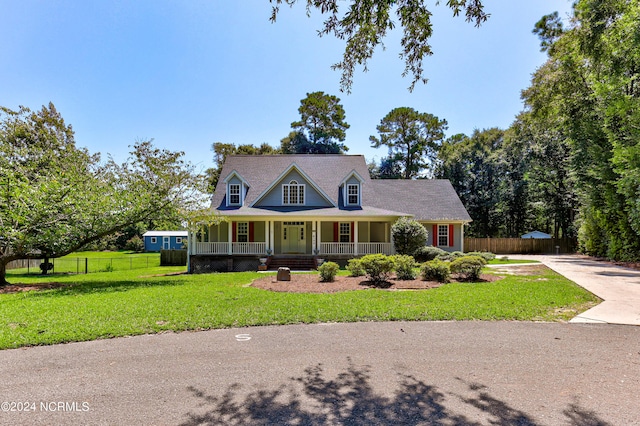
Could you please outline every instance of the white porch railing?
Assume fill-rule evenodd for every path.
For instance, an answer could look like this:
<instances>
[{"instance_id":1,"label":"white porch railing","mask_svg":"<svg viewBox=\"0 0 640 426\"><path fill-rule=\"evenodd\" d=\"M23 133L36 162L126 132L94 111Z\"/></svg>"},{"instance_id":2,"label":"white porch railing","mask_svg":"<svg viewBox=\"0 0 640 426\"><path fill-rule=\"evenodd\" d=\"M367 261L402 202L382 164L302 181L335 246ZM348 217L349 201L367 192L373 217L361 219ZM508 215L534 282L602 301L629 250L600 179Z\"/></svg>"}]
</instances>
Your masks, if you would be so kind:
<instances>
[{"instance_id":1,"label":"white porch railing","mask_svg":"<svg viewBox=\"0 0 640 426\"><path fill-rule=\"evenodd\" d=\"M320 251L320 255L354 255L356 243L339 243L327 242L321 244ZM253 254L262 255L266 254L266 242L235 242L231 244L232 248L232 254ZM213 255L218 254L223 255L228 254L229 247L229 243L225 242L195 242L195 254L209 254ZM358 255L374 254L379 253L390 255L394 253L393 243L357 243Z\"/></svg>"},{"instance_id":2,"label":"white porch railing","mask_svg":"<svg viewBox=\"0 0 640 426\"><path fill-rule=\"evenodd\" d=\"M266 254L266 242L251 242L253 243L245 242L236 242L232 244L232 254Z\"/></svg>"},{"instance_id":3,"label":"white porch railing","mask_svg":"<svg viewBox=\"0 0 640 426\"><path fill-rule=\"evenodd\" d=\"M346 254L351 255L355 254L355 243L335 243L332 242L328 243L321 243L320 251L320 255L327 255ZM357 243L358 255L374 254L379 253L390 255L394 253L393 244L391 243Z\"/></svg>"},{"instance_id":4,"label":"white porch railing","mask_svg":"<svg viewBox=\"0 0 640 426\"><path fill-rule=\"evenodd\" d=\"M321 255L325 255L330 254L328 255L339 254L354 254L354 243L337 243L329 242L327 243L321 243L320 252Z\"/></svg>"},{"instance_id":5,"label":"white porch railing","mask_svg":"<svg viewBox=\"0 0 640 426\"><path fill-rule=\"evenodd\" d=\"M195 254L227 254L228 250L228 243L224 242L195 242Z\"/></svg>"},{"instance_id":6,"label":"white porch railing","mask_svg":"<svg viewBox=\"0 0 640 426\"><path fill-rule=\"evenodd\" d=\"M229 243L225 242L195 242L195 254L228 254L229 247ZM240 243L240 242L232 243L232 254L266 254L266 242L254 242L250 243L246 242Z\"/></svg>"},{"instance_id":7,"label":"white porch railing","mask_svg":"<svg viewBox=\"0 0 640 426\"><path fill-rule=\"evenodd\" d=\"M361 255L382 253L383 254L390 255L394 254L394 249L392 243L358 243L358 254Z\"/></svg>"}]
</instances>

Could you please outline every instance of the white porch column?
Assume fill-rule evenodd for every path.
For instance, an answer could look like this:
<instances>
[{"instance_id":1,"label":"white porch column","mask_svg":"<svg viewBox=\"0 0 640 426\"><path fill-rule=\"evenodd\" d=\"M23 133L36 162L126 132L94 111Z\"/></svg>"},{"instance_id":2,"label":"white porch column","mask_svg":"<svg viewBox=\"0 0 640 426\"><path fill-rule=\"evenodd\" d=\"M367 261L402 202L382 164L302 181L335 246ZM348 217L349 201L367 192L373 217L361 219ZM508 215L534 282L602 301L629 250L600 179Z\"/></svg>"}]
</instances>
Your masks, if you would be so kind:
<instances>
[{"instance_id":1,"label":"white porch column","mask_svg":"<svg viewBox=\"0 0 640 426\"><path fill-rule=\"evenodd\" d=\"M232 250L233 234L233 222L229 222L228 225L228 255L232 255L233 254Z\"/></svg>"},{"instance_id":2,"label":"white porch column","mask_svg":"<svg viewBox=\"0 0 640 426\"><path fill-rule=\"evenodd\" d=\"M354 231L353 229L354 235L354 255L357 256L358 256L358 246L359 240L358 225L358 221L354 221Z\"/></svg>"},{"instance_id":3,"label":"white porch column","mask_svg":"<svg viewBox=\"0 0 640 426\"><path fill-rule=\"evenodd\" d=\"M265 250L269 250L270 249L269 240L270 242L269 235L269 222L267 221L265 221L265 227L264 225L265 232L264 237L265 235L265 240L264 238L265 244Z\"/></svg>"},{"instance_id":4,"label":"white porch column","mask_svg":"<svg viewBox=\"0 0 640 426\"><path fill-rule=\"evenodd\" d=\"M322 222L320 221L318 221L317 232L317 247L320 253L322 254L321 251L321 236Z\"/></svg>"},{"instance_id":5,"label":"white porch column","mask_svg":"<svg viewBox=\"0 0 640 426\"><path fill-rule=\"evenodd\" d=\"M273 254L275 254L275 243L274 234L275 230L274 221L269 221L269 242L270 250L271 248Z\"/></svg>"},{"instance_id":6,"label":"white porch column","mask_svg":"<svg viewBox=\"0 0 640 426\"><path fill-rule=\"evenodd\" d=\"M312 253L316 254L315 253L318 248L317 235L317 221L313 220L315 221L312 221Z\"/></svg>"},{"instance_id":7,"label":"white porch column","mask_svg":"<svg viewBox=\"0 0 640 426\"><path fill-rule=\"evenodd\" d=\"M464 252L464 223L461 223L461 231L460 235L461 241L461 248L460 250L463 254Z\"/></svg>"}]
</instances>

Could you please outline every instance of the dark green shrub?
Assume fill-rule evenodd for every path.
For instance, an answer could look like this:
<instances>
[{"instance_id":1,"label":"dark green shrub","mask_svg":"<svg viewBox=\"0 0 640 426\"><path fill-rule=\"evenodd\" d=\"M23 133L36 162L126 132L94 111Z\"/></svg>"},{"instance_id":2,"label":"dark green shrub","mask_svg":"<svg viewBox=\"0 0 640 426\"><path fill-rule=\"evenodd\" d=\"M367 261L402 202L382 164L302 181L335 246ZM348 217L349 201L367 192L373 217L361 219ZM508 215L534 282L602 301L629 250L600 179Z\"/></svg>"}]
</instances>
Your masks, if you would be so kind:
<instances>
[{"instance_id":1,"label":"dark green shrub","mask_svg":"<svg viewBox=\"0 0 640 426\"><path fill-rule=\"evenodd\" d=\"M425 245L428 237L427 229L421 224L415 220L404 217L402 217L395 222L392 226L392 235L395 249L398 254L409 255L413 255L415 251Z\"/></svg>"},{"instance_id":2,"label":"dark green shrub","mask_svg":"<svg viewBox=\"0 0 640 426\"><path fill-rule=\"evenodd\" d=\"M393 255L394 266L396 273L397 279L402 280L412 280L416 278L416 273L415 268L417 265L414 258L408 255Z\"/></svg>"},{"instance_id":3,"label":"dark green shrub","mask_svg":"<svg viewBox=\"0 0 640 426\"><path fill-rule=\"evenodd\" d=\"M488 262L496 258L496 254L489 252L470 252L465 254L468 256L478 256L483 258Z\"/></svg>"},{"instance_id":4,"label":"dark green shrub","mask_svg":"<svg viewBox=\"0 0 640 426\"><path fill-rule=\"evenodd\" d=\"M453 260L450 264L450 269L452 273L458 274L461 278L472 281L475 281L479 279L482 268L486 265L485 259L479 256L464 256Z\"/></svg>"},{"instance_id":5,"label":"dark green shrub","mask_svg":"<svg viewBox=\"0 0 640 426\"><path fill-rule=\"evenodd\" d=\"M339 269L339 265L337 263L328 261L330 262L325 262L317 268L319 272L321 282L333 282L337 273Z\"/></svg>"},{"instance_id":6,"label":"dark green shrub","mask_svg":"<svg viewBox=\"0 0 640 426\"><path fill-rule=\"evenodd\" d=\"M421 268L421 276L423 280L430 281L436 281L440 282L445 283L449 281L450 273L449 264L443 261L435 259L436 260L429 261L423 264Z\"/></svg>"},{"instance_id":7,"label":"dark green shrub","mask_svg":"<svg viewBox=\"0 0 640 426\"><path fill-rule=\"evenodd\" d=\"M372 254L361 257L360 261L362 266L366 273L368 278L373 284L378 285L385 283L394 269L394 262L392 257L381 254Z\"/></svg>"},{"instance_id":8,"label":"dark green shrub","mask_svg":"<svg viewBox=\"0 0 640 426\"><path fill-rule=\"evenodd\" d=\"M432 246L422 246L415 252L413 256L417 262L424 262L433 260L437 257L441 255L447 255L447 252L439 248Z\"/></svg>"},{"instance_id":9,"label":"dark green shrub","mask_svg":"<svg viewBox=\"0 0 640 426\"><path fill-rule=\"evenodd\" d=\"M366 272L362 266L361 262L359 258L349 259L346 268L350 273L350 277L355 277L364 276Z\"/></svg>"}]
</instances>

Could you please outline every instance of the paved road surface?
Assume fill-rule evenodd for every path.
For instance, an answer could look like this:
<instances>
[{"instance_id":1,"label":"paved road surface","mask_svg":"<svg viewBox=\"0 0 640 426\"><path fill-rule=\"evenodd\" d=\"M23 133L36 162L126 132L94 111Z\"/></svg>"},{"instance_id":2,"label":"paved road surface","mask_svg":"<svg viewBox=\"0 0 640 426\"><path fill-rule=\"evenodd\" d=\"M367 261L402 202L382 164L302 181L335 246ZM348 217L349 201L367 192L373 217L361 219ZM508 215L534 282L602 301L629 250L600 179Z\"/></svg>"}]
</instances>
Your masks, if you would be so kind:
<instances>
[{"instance_id":1,"label":"paved road surface","mask_svg":"<svg viewBox=\"0 0 640 426\"><path fill-rule=\"evenodd\" d=\"M386 425L413 424L464 425L640 425L640 327L607 325L500 322L398 322L262 327L147 336L0 351L0 402L35 403L34 412L0 412L0 425L87 425L313 424Z\"/></svg>"}]
</instances>

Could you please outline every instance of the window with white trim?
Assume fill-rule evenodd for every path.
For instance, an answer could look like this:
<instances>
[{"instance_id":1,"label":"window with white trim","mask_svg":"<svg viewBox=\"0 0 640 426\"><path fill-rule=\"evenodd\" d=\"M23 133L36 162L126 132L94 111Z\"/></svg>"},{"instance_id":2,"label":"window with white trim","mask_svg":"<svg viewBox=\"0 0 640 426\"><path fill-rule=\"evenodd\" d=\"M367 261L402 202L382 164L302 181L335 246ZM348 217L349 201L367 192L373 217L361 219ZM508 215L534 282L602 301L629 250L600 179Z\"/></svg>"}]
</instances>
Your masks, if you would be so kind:
<instances>
[{"instance_id":1,"label":"window with white trim","mask_svg":"<svg viewBox=\"0 0 640 426\"><path fill-rule=\"evenodd\" d=\"M176 244L181 244L182 242L182 237L176 237Z\"/></svg>"},{"instance_id":2,"label":"window with white trim","mask_svg":"<svg viewBox=\"0 0 640 426\"><path fill-rule=\"evenodd\" d=\"M359 199L359 185L357 184L348 184L347 187L347 204L350 205L358 205L360 204Z\"/></svg>"},{"instance_id":3,"label":"window with white trim","mask_svg":"<svg viewBox=\"0 0 640 426\"><path fill-rule=\"evenodd\" d=\"M340 222L339 225L339 242L344 243L352 242L351 241L351 224L348 222Z\"/></svg>"},{"instance_id":4,"label":"window with white trim","mask_svg":"<svg viewBox=\"0 0 640 426\"><path fill-rule=\"evenodd\" d=\"M150 243L152 244L156 244L157 242L157 237L150 237Z\"/></svg>"},{"instance_id":5,"label":"window with white trim","mask_svg":"<svg viewBox=\"0 0 640 426\"><path fill-rule=\"evenodd\" d=\"M247 242L249 241L248 236L248 222L238 222L237 225L237 237L236 241L239 242Z\"/></svg>"},{"instance_id":6,"label":"window with white trim","mask_svg":"<svg viewBox=\"0 0 640 426\"><path fill-rule=\"evenodd\" d=\"M438 246L449 246L449 226L447 225L438 225Z\"/></svg>"},{"instance_id":7,"label":"window with white trim","mask_svg":"<svg viewBox=\"0 0 640 426\"><path fill-rule=\"evenodd\" d=\"M283 205L303 205L305 200L305 184L298 184L297 180L292 180L287 184L282 184L282 201Z\"/></svg>"},{"instance_id":8,"label":"window with white trim","mask_svg":"<svg viewBox=\"0 0 640 426\"><path fill-rule=\"evenodd\" d=\"M229 204L232 205L239 205L241 200L240 199L240 185L238 184L229 184Z\"/></svg>"}]
</instances>

